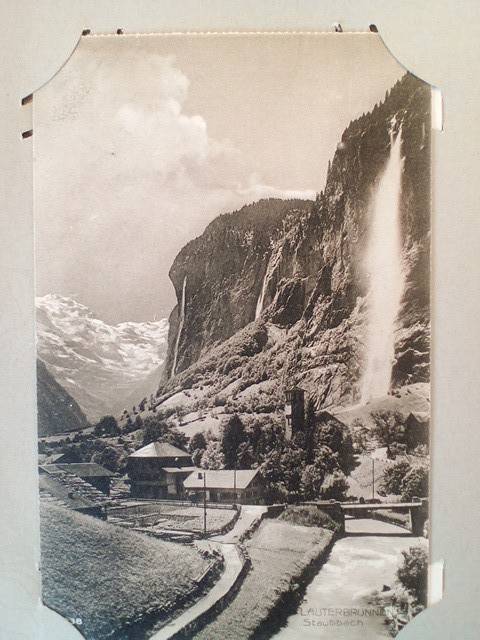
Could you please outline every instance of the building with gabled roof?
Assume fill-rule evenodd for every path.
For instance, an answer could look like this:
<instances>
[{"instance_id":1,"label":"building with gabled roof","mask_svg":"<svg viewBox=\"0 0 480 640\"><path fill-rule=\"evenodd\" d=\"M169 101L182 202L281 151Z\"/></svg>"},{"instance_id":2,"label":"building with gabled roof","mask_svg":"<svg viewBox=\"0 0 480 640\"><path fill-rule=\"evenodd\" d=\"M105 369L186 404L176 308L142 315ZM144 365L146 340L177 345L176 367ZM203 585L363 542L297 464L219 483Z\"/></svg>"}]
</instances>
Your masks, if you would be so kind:
<instances>
[{"instance_id":1,"label":"building with gabled roof","mask_svg":"<svg viewBox=\"0 0 480 640\"><path fill-rule=\"evenodd\" d=\"M143 458L170 459L174 460L179 459L186 459L190 460L190 454L169 443L155 441L139 449L129 456L131 458Z\"/></svg>"},{"instance_id":2,"label":"building with gabled roof","mask_svg":"<svg viewBox=\"0 0 480 640\"><path fill-rule=\"evenodd\" d=\"M183 480L194 470L190 454L169 443L156 441L149 444L139 449L128 457L127 465L130 487L130 493L132 497L153 499L168 498L180 498L184 496Z\"/></svg>"},{"instance_id":3,"label":"building with gabled roof","mask_svg":"<svg viewBox=\"0 0 480 640\"><path fill-rule=\"evenodd\" d=\"M184 489L192 495L203 499L203 494L206 493L206 499L211 502L250 504L258 504L263 502L263 495L264 483L258 468L247 470L213 470L195 469L184 481Z\"/></svg>"},{"instance_id":4,"label":"building with gabled roof","mask_svg":"<svg viewBox=\"0 0 480 640\"><path fill-rule=\"evenodd\" d=\"M77 453L73 451L69 451L67 452L63 452L51 454L39 454L38 456L39 464L76 463L81 462L81 459Z\"/></svg>"},{"instance_id":5,"label":"building with gabled roof","mask_svg":"<svg viewBox=\"0 0 480 640\"><path fill-rule=\"evenodd\" d=\"M41 500L52 504L84 513L102 519L106 519L106 508L110 503L107 497L100 491L93 486L74 474L69 473L61 470L54 470L46 471L40 468L39 484Z\"/></svg>"},{"instance_id":6,"label":"building with gabled roof","mask_svg":"<svg viewBox=\"0 0 480 640\"><path fill-rule=\"evenodd\" d=\"M40 465L40 469L46 473L50 473L58 471L66 472L77 476L87 482L106 495L110 496L110 479L116 475L109 470L96 463L91 462L77 463L62 463L46 464Z\"/></svg>"},{"instance_id":7,"label":"building with gabled roof","mask_svg":"<svg viewBox=\"0 0 480 640\"><path fill-rule=\"evenodd\" d=\"M425 412L416 411L409 414L405 422L405 439L408 451L413 451L418 445L425 445L428 449L429 443L430 417L429 413Z\"/></svg>"}]
</instances>

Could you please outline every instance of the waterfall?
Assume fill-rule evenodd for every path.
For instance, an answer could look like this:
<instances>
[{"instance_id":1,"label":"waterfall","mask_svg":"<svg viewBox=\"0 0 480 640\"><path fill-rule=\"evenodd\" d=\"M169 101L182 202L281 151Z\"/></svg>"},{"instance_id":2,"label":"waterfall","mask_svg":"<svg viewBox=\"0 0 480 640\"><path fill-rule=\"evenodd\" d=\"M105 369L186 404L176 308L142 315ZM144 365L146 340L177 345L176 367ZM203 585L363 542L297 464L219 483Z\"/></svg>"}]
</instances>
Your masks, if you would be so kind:
<instances>
[{"instance_id":1,"label":"waterfall","mask_svg":"<svg viewBox=\"0 0 480 640\"><path fill-rule=\"evenodd\" d=\"M268 267L264 277L261 291L259 297L257 301L255 316L255 320L259 318L262 312L263 308L265 295L268 281Z\"/></svg>"},{"instance_id":2,"label":"waterfall","mask_svg":"<svg viewBox=\"0 0 480 640\"><path fill-rule=\"evenodd\" d=\"M177 334L175 344L173 360L170 377L174 376L176 372L178 352L181 334L183 329L185 316L185 294L186 290L187 276L185 276L183 281L181 302L180 305L180 314Z\"/></svg>"},{"instance_id":3,"label":"waterfall","mask_svg":"<svg viewBox=\"0 0 480 640\"><path fill-rule=\"evenodd\" d=\"M367 300L367 312L368 316L366 350L366 366L361 387L361 402L364 403L373 398L387 395L390 389L392 370L394 359L394 332L404 287L404 276L402 262L402 243L400 225L401 186L403 166L403 160L401 156L401 126L395 139L392 130L390 153L388 161L374 197L369 241L367 249L366 266L370 281L370 285Z\"/></svg>"}]
</instances>

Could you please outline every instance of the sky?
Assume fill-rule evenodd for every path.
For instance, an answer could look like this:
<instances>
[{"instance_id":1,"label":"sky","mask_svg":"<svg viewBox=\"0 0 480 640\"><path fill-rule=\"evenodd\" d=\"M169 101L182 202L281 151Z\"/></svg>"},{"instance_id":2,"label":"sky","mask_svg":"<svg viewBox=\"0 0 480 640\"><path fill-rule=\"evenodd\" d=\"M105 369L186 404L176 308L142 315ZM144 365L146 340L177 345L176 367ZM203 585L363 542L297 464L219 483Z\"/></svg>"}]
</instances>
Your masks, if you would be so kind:
<instances>
[{"instance_id":1,"label":"sky","mask_svg":"<svg viewBox=\"0 0 480 640\"><path fill-rule=\"evenodd\" d=\"M384 46L378 35L369 33L347 34L328 33L313 35L209 35L91 36L83 38L67 62L34 96L34 199L37 296L54 293L72 297L90 308L96 316L109 323L152 320L168 316L177 300L167 273L178 251L217 216L264 197L312 197L324 187L327 165L348 122L372 108L405 71Z\"/></svg>"}]
</instances>

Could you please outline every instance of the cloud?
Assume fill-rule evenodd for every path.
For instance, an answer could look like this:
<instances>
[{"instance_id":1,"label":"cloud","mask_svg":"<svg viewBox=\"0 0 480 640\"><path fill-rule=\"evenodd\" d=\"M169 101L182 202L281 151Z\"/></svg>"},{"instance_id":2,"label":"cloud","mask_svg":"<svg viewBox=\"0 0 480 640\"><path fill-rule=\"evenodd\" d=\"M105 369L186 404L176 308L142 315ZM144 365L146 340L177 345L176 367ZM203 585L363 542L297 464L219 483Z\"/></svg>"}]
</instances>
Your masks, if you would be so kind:
<instances>
[{"instance_id":1,"label":"cloud","mask_svg":"<svg viewBox=\"0 0 480 640\"><path fill-rule=\"evenodd\" d=\"M57 77L43 89L37 103L36 140L37 277L39 294L78 292L79 299L107 321L142 319L170 311L175 301L168 277L169 268L177 252L217 215L264 197L312 197L312 192L285 190L264 183L257 168L226 140L216 140L209 135L207 123L201 115L187 113L185 107L189 85L188 78L176 67L174 58L132 52L126 64L111 57L89 57L80 51Z\"/></svg>"}]
</instances>

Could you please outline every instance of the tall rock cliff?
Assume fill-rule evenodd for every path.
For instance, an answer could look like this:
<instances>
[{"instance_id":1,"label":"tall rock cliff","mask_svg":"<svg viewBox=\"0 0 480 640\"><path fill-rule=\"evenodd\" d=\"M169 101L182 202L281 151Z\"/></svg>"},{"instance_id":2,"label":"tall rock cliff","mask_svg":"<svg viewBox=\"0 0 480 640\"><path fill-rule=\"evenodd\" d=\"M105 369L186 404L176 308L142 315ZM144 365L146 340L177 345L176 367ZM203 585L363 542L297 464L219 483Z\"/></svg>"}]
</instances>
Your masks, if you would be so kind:
<instances>
[{"instance_id":1,"label":"tall rock cliff","mask_svg":"<svg viewBox=\"0 0 480 640\"><path fill-rule=\"evenodd\" d=\"M353 122L345 129L330 165L324 190L319 193L315 202L263 201L214 220L201 237L190 242L175 259L170 274L179 302L170 319L169 348L165 378L159 389L160 398L178 388L201 387L209 397L241 379L238 389L274 381L276 390L295 383L306 389L319 407L357 402L365 352L366 296L370 282L364 266L372 199L389 156L392 136L401 132L403 164L400 216L405 287L395 330L395 354L392 387L429 380L430 113L430 87L407 73L374 109Z\"/></svg>"},{"instance_id":2,"label":"tall rock cliff","mask_svg":"<svg viewBox=\"0 0 480 640\"><path fill-rule=\"evenodd\" d=\"M182 249L174 261L169 274L175 288L178 302L169 319L168 353L165 370L166 377L183 370L202 356L208 348L225 340L255 319L258 300L262 291L262 285L272 252L285 235L285 229L310 208L312 203L304 200L267 199L244 207L238 211L220 216L208 225L202 236L193 240ZM184 305L182 299L185 290Z\"/></svg>"}]
</instances>

